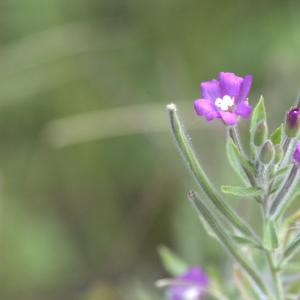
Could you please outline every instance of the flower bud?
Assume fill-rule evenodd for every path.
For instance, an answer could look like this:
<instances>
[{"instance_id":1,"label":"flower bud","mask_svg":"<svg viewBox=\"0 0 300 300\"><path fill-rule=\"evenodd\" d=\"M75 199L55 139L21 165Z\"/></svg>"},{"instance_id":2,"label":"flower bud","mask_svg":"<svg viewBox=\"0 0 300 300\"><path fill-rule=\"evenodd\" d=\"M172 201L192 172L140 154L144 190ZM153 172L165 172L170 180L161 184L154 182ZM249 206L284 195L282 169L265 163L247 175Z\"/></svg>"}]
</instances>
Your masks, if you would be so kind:
<instances>
[{"instance_id":1,"label":"flower bud","mask_svg":"<svg viewBox=\"0 0 300 300\"><path fill-rule=\"evenodd\" d=\"M275 153L274 162L276 164L280 163L283 157L284 152L282 146L279 144L278 144L274 146Z\"/></svg>"},{"instance_id":2,"label":"flower bud","mask_svg":"<svg viewBox=\"0 0 300 300\"><path fill-rule=\"evenodd\" d=\"M300 131L300 112L299 108L292 108L287 114L285 126L285 130L288 137L296 137Z\"/></svg>"},{"instance_id":3,"label":"flower bud","mask_svg":"<svg viewBox=\"0 0 300 300\"><path fill-rule=\"evenodd\" d=\"M299 164L300 164L300 141L296 146L295 150L293 154L293 158L296 163Z\"/></svg>"},{"instance_id":4,"label":"flower bud","mask_svg":"<svg viewBox=\"0 0 300 300\"><path fill-rule=\"evenodd\" d=\"M264 143L266 139L268 134L268 130L267 123L265 121L261 121L257 126L255 130L254 137L254 143L256 146L260 146Z\"/></svg>"},{"instance_id":5,"label":"flower bud","mask_svg":"<svg viewBox=\"0 0 300 300\"><path fill-rule=\"evenodd\" d=\"M260 154L260 158L261 162L265 164L269 164L272 160L274 156L275 152L274 147L271 141L269 140L267 140L262 147Z\"/></svg>"}]
</instances>

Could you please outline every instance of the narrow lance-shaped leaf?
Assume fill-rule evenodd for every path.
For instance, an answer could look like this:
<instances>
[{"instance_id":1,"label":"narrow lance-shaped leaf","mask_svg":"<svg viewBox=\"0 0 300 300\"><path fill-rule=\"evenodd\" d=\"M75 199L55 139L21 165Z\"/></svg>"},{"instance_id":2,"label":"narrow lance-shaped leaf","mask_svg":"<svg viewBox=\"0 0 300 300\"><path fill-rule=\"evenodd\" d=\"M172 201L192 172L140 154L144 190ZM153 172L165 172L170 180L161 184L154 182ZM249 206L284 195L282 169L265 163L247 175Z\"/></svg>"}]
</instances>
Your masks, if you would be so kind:
<instances>
[{"instance_id":1,"label":"narrow lance-shaped leaf","mask_svg":"<svg viewBox=\"0 0 300 300\"><path fill-rule=\"evenodd\" d=\"M261 245L253 241L253 240L243 236L235 235L231 235L232 238L237 244L247 246L251 246L259 249L263 249Z\"/></svg>"},{"instance_id":2,"label":"narrow lance-shaped leaf","mask_svg":"<svg viewBox=\"0 0 300 300\"><path fill-rule=\"evenodd\" d=\"M263 192L263 190L259 188L251 187L244 187L234 186L222 185L221 188L222 192L227 194L231 194L236 196L245 197L252 197L261 195Z\"/></svg>"},{"instance_id":3,"label":"narrow lance-shaped leaf","mask_svg":"<svg viewBox=\"0 0 300 300\"><path fill-rule=\"evenodd\" d=\"M193 175L196 181L207 196L212 202L222 215L237 229L246 235L250 236L254 235L252 231L249 227L233 210L222 198L216 190L214 186L207 176L200 164L196 156L189 139L179 118L175 104L171 104L167 106L171 127L172 132L175 138L176 143L182 155Z\"/></svg>"},{"instance_id":4,"label":"narrow lance-shaped leaf","mask_svg":"<svg viewBox=\"0 0 300 300\"><path fill-rule=\"evenodd\" d=\"M249 276L255 284L260 291L266 295L269 295L269 292L261 277L257 272L245 258L245 257L241 252L236 246L232 239L225 231L207 207L195 192L189 192L188 196L193 205L195 209L207 222L215 233L219 240L232 257L236 260Z\"/></svg>"},{"instance_id":5,"label":"narrow lance-shaped leaf","mask_svg":"<svg viewBox=\"0 0 300 300\"><path fill-rule=\"evenodd\" d=\"M258 123L259 123L262 121L266 121L266 113L263 96L261 96L258 103L257 104L253 111L250 124L250 144L252 153L255 158L256 154L256 149L254 145L254 139L255 131L257 127Z\"/></svg>"},{"instance_id":6,"label":"narrow lance-shaped leaf","mask_svg":"<svg viewBox=\"0 0 300 300\"><path fill-rule=\"evenodd\" d=\"M282 126L280 126L272 133L270 137L273 144L276 145L281 144L283 136L283 124L280 125Z\"/></svg>"},{"instance_id":7,"label":"narrow lance-shaped leaf","mask_svg":"<svg viewBox=\"0 0 300 300\"><path fill-rule=\"evenodd\" d=\"M283 254L281 262L278 264L281 265L289 261L290 260L299 252L300 248L300 235L298 235L287 247Z\"/></svg>"},{"instance_id":8,"label":"narrow lance-shaped leaf","mask_svg":"<svg viewBox=\"0 0 300 300\"><path fill-rule=\"evenodd\" d=\"M267 220L264 226L263 235L263 244L264 248L268 250L272 250L277 249L279 244L274 220Z\"/></svg>"},{"instance_id":9,"label":"narrow lance-shaped leaf","mask_svg":"<svg viewBox=\"0 0 300 300\"><path fill-rule=\"evenodd\" d=\"M189 265L176 254L167 247L162 245L158 247L158 252L159 254L164 267L171 275L175 276L179 275L183 273L187 270L188 266Z\"/></svg>"},{"instance_id":10,"label":"narrow lance-shaped leaf","mask_svg":"<svg viewBox=\"0 0 300 300\"><path fill-rule=\"evenodd\" d=\"M288 170L289 172L290 168L291 170L292 164L290 164L286 166L282 168L281 168L275 172L273 176L274 178L280 176L285 175Z\"/></svg>"}]
</instances>

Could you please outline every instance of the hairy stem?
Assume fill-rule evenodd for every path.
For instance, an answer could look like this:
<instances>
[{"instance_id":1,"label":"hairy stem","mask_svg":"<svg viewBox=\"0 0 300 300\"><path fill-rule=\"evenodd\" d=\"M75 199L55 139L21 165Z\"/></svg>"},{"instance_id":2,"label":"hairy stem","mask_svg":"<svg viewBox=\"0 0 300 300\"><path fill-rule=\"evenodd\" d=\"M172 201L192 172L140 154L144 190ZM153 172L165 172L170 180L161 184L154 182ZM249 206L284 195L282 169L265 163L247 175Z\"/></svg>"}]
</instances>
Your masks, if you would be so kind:
<instances>
[{"instance_id":1,"label":"hairy stem","mask_svg":"<svg viewBox=\"0 0 300 300\"><path fill-rule=\"evenodd\" d=\"M278 269L276 268L274 260L273 255L271 252L266 250L266 255L270 271L273 283L275 290L276 300L284 300L284 295L282 283Z\"/></svg>"},{"instance_id":2,"label":"hairy stem","mask_svg":"<svg viewBox=\"0 0 300 300\"><path fill-rule=\"evenodd\" d=\"M213 184L204 171L198 159L197 158L183 125L178 115L177 109L175 104L169 104L167 107L172 132L175 139L177 145L184 160L187 164L197 182L202 190L207 196L213 204L226 219L238 230L242 233L251 238L257 241L258 240L253 231L247 223L240 217L236 213L224 200L217 191Z\"/></svg>"},{"instance_id":3,"label":"hairy stem","mask_svg":"<svg viewBox=\"0 0 300 300\"><path fill-rule=\"evenodd\" d=\"M295 164L292 168L288 177L286 181L279 192L274 199L269 212L270 217L275 218L279 215L286 199L290 196L292 189L293 191L293 186L296 180L295 180L298 176L298 166Z\"/></svg>"}]
</instances>

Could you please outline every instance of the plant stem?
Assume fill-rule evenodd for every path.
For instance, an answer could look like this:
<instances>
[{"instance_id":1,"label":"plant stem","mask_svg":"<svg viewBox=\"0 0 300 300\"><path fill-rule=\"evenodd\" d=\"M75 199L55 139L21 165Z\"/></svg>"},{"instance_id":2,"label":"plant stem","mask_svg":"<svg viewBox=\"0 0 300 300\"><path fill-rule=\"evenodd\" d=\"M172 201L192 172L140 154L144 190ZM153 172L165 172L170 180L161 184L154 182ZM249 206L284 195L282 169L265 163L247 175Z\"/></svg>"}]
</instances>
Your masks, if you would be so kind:
<instances>
[{"instance_id":1,"label":"plant stem","mask_svg":"<svg viewBox=\"0 0 300 300\"><path fill-rule=\"evenodd\" d=\"M238 148L240 152L247 160L249 159L247 155L244 150L243 146L240 139L239 133L236 127L234 126L231 127L230 126L228 131L230 136L232 140ZM247 169L242 166L243 170L245 173L252 187L257 187L257 183L255 178ZM259 197L255 197L256 201L258 201L260 204L261 202L261 198Z\"/></svg>"},{"instance_id":2,"label":"plant stem","mask_svg":"<svg viewBox=\"0 0 300 300\"><path fill-rule=\"evenodd\" d=\"M237 146L239 149L242 155L246 156L243 146L241 142L239 134L237 130L236 126L232 126L230 127L229 128L229 134L233 141Z\"/></svg>"},{"instance_id":3,"label":"plant stem","mask_svg":"<svg viewBox=\"0 0 300 300\"><path fill-rule=\"evenodd\" d=\"M273 256L271 252L267 250L266 251L266 255L272 279L275 289L276 300L284 300L284 293L281 279L279 275L279 272L275 265Z\"/></svg>"},{"instance_id":4,"label":"plant stem","mask_svg":"<svg viewBox=\"0 0 300 300\"><path fill-rule=\"evenodd\" d=\"M208 208L198 196L195 192L191 191L188 195L189 200L191 201L196 211L203 217L214 232L224 247L229 253L239 264L244 270L252 280L255 285L264 295L268 297L268 299L272 299L269 289L266 285L261 276L253 266L248 262L247 257L241 253L237 247L234 243L231 237L223 230L222 226L215 218L211 212ZM282 300L281 298L277 300Z\"/></svg>"},{"instance_id":5,"label":"plant stem","mask_svg":"<svg viewBox=\"0 0 300 300\"><path fill-rule=\"evenodd\" d=\"M247 223L239 216L236 213L219 194L211 181L206 174L201 165L194 151L190 140L179 117L175 104L168 104L167 107L172 132L176 142L181 154L194 177L196 181L199 185L202 190L211 201L212 203L227 220L238 230L246 236L253 239L253 240L258 241L258 239L253 231Z\"/></svg>"},{"instance_id":6,"label":"plant stem","mask_svg":"<svg viewBox=\"0 0 300 300\"><path fill-rule=\"evenodd\" d=\"M295 179L297 179L298 171L298 166L295 164L292 168L288 177L286 181L279 192L276 196L272 203L269 213L269 214L272 218L276 218L279 215L284 204L286 199L290 196L292 190L295 182Z\"/></svg>"}]
</instances>

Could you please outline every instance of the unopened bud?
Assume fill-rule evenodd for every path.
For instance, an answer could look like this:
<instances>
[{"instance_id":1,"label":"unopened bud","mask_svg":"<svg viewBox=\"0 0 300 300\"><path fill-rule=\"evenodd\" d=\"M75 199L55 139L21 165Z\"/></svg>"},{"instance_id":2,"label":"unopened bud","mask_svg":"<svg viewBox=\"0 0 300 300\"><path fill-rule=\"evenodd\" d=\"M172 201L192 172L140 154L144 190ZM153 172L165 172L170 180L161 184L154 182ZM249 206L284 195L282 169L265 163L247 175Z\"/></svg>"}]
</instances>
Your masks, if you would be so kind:
<instances>
[{"instance_id":1,"label":"unopened bud","mask_svg":"<svg viewBox=\"0 0 300 300\"><path fill-rule=\"evenodd\" d=\"M299 142L296 146L295 150L293 154L293 158L295 162L299 165L300 163L300 144Z\"/></svg>"},{"instance_id":2,"label":"unopened bud","mask_svg":"<svg viewBox=\"0 0 300 300\"><path fill-rule=\"evenodd\" d=\"M272 160L274 156L275 152L274 147L271 141L267 140L262 147L260 154L260 158L261 162L265 164L269 164Z\"/></svg>"},{"instance_id":3,"label":"unopened bud","mask_svg":"<svg viewBox=\"0 0 300 300\"><path fill-rule=\"evenodd\" d=\"M284 152L282 146L279 144L278 144L274 146L275 152L274 163L276 164L280 163L283 157Z\"/></svg>"},{"instance_id":4,"label":"unopened bud","mask_svg":"<svg viewBox=\"0 0 300 300\"><path fill-rule=\"evenodd\" d=\"M285 130L288 137L295 137L299 134L300 130L300 112L299 108L293 108L295 109L291 109L287 114L285 126Z\"/></svg>"},{"instance_id":5,"label":"unopened bud","mask_svg":"<svg viewBox=\"0 0 300 300\"><path fill-rule=\"evenodd\" d=\"M265 121L261 121L257 126L255 130L254 137L254 144L257 146L261 146L265 141L267 137L268 133L268 127L266 122Z\"/></svg>"}]
</instances>

